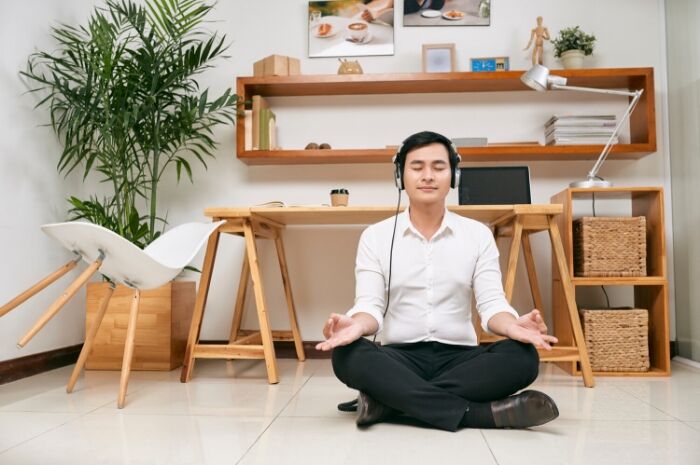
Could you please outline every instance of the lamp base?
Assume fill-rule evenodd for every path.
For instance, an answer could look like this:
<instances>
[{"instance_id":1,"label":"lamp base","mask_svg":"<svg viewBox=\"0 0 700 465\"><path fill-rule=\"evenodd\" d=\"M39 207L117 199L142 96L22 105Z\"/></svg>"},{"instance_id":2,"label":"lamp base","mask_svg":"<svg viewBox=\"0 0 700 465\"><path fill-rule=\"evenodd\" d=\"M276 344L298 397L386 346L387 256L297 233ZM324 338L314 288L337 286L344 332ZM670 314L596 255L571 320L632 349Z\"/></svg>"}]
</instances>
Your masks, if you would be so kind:
<instances>
[{"instance_id":1,"label":"lamp base","mask_svg":"<svg viewBox=\"0 0 700 465\"><path fill-rule=\"evenodd\" d=\"M587 179L583 181L579 181L570 183L569 186L573 188L599 188L612 187L612 183L608 181L601 179L597 179Z\"/></svg>"}]
</instances>

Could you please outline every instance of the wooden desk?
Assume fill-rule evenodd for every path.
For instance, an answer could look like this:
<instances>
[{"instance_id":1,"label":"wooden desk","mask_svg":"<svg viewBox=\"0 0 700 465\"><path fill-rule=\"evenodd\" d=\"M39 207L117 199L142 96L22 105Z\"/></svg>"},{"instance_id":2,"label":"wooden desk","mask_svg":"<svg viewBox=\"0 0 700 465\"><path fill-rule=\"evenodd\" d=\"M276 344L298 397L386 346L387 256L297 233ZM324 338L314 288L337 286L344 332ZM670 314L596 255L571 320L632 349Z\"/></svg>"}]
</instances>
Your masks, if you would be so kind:
<instances>
[{"instance_id":1,"label":"wooden desk","mask_svg":"<svg viewBox=\"0 0 700 465\"><path fill-rule=\"evenodd\" d=\"M191 377L196 358L252 358L265 359L269 383L278 383L278 376L273 340L293 340L299 361L305 359L287 268L281 232L286 225L327 225L372 224L395 214L395 207L380 206L355 207L281 207L209 208L204 213L215 221L224 220L228 221L211 235L207 247L181 375L181 382L187 382ZM453 212L482 222L493 228L496 235L512 237L504 288L508 301L512 297L519 251L522 245L533 299L537 308L542 307L528 235L541 231L548 231L560 276L567 278L561 280L574 338L574 345L566 347L557 346L551 351L540 351L541 361L580 361L584 385L593 388L594 382L573 292L559 230L554 217L563 212L560 204L537 205L453 206L447 207ZM242 235L245 239L246 249L234 312L229 344L199 344L199 335L210 284L219 238L222 233ZM271 331L269 323L262 276L258 262L255 238L271 239L275 241L287 304L291 329L287 331ZM252 278L260 331L244 331L240 329L244 302L249 278Z\"/></svg>"}]
</instances>

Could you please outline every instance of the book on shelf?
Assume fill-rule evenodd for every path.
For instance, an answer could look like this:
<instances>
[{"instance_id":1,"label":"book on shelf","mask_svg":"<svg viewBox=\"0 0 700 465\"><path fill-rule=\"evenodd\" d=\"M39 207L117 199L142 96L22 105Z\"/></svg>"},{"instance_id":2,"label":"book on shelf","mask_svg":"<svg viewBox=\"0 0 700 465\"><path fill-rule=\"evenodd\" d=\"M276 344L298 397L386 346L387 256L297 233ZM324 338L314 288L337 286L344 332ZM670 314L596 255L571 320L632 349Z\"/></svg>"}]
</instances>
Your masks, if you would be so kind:
<instances>
[{"instance_id":1,"label":"book on shelf","mask_svg":"<svg viewBox=\"0 0 700 465\"><path fill-rule=\"evenodd\" d=\"M573 136L578 135L593 136L593 135L601 137L609 136L613 134L615 128L595 127L573 127L557 128L550 128L545 131L545 136L553 135L558 135Z\"/></svg>"},{"instance_id":2,"label":"book on shelf","mask_svg":"<svg viewBox=\"0 0 700 465\"><path fill-rule=\"evenodd\" d=\"M259 123L259 150L273 150L276 146L276 138L275 134L276 128L276 115L268 108L264 108L260 110Z\"/></svg>"},{"instance_id":3,"label":"book on shelf","mask_svg":"<svg viewBox=\"0 0 700 465\"><path fill-rule=\"evenodd\" d=\"M253 123L252 114L252 110L245 110L244 115L244 142L245 140L244 149L246 151L251 151L253 146L252 135L252 129Z\"/></svg>"},{"instance_id":4,"label":"book on shelf","mask_svg":"<svg viewBox=\"0 0 700 465\"><path fill-rule=\"evenodd\" d=\"M608 123L616 120L616 116L607 114L596 115L578 114L555 114L545 123L545 127L555 123L563 124L594 123Z\"/></svg>"},{"instance_id":5,"label":"book on shelf","mask_svg":"<svg viewBox=\"0 0 700 465\"><path fill-rule=\"evenodd\" d=\"M258 95L252 95L252 149L256 150L260 149L260 113L262 109L268 108L268 103L262 96Z\"/></svg>"},{"instance_id":6,"label":"book on shelf","mask_svg":"<svg viewBox=\"0 0 700 465\"><path fill-rule=\"evenodd\" d=\"M610 137L554 137L546 140L546 145L605 145L608 141ZM617 137L613 140L614 144L618 144L619 140Z\"/></svg>"},{"instance_id":7,"label":"book on shelf","mask_svg":"<svg viewBox=\"0 0 700 465\"><path fill-rule=\"evenodd\" d=\"M259 113L259 119L258 123L259 129L259 140L258 146L259 150L269 150L269 115L270 111L269 108L262 108Z\"/></svg>"}]
</instances>

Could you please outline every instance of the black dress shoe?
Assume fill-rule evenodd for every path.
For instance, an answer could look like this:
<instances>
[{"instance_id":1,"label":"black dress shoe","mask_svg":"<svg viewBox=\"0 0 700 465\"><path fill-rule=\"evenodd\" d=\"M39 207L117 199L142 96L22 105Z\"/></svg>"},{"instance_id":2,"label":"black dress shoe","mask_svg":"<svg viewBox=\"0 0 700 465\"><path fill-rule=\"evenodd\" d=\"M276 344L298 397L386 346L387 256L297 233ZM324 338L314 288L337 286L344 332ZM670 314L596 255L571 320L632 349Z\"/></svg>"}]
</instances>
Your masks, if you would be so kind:
<instances>
[{"instance_id":1,"label":"black dress shoe","mask_svg":"<svg viewBox=\"0 0 700 465\"><path fill-rule=\"evenodd\" d=\"M394 410L380 403L373 399L365 393L360 391L357 400L357 405L358 415L356 421L357 426L362 427L366 427L385 420L394 413Z\"/></svg>"},{"instance_id":2,"label":"black dress shoe","mask_svg":"<svg viewBox=\"0 0 700 465\"><path fill-rule=\"evenodd\" d=\"M528 390L504 399L492 402L491 408L496 428L525 428L544 424L558 417L559 413L558 409L554 401L548 396L541 392L532 390Z\"/></svg>"},{"instance_id":3,"label":"black dress shoe","mask_svg":"<svg viewBox=\"0 0 700 465\"><path fill-rule=\"evenodd\" d=\"M358 399L356 398L354 399L346 402L342 402L337 405L337 409L340 411L345 412L355 412L357 411Z\"/></svg>"}]
</instances>

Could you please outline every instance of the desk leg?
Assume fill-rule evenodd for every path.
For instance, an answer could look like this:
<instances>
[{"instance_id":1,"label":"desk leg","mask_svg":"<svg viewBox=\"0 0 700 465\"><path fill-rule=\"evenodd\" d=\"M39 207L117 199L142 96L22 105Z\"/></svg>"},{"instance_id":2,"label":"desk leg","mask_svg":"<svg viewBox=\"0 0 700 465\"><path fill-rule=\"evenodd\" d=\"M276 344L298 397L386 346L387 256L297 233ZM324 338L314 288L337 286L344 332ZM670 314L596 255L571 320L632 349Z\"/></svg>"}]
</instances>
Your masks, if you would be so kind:
<instances>
[{"instance_id":1,"label":"desk leg","mask_svg":"<svg viewBox=\"0 0 700 465\"><path fill-rule=\"evenodd\" d=\"M527 270L530 287L534 305L534 307L543 312L543 305L538 283L531 245L529 238L530 234L526 232L522 236L523 246L523 253Z\"/></svg>"},{"instance_id":2,"label":"desk leg","mask_svg":"<svg viewBox=\"0 0 700 465\"><path fill-rule=\"evenodd\" d=\"M233 344L237 339L240 330L248 284L250 277L250 268L248 260L247 252L244 251L244 254L237 295L229 340L229 344Z\"/></svg>"},{"instance_id":3,"label":"desk leg","mask_svg":"<svg viewBox=\"0 0 700 465\"><path fill-rule=\"evenodd\" d=\"M297 357L299 361L305 361L305 354L302 340L298 326L297 317L292 294L291 285L288 273L286 258L281 235L281 231L278 231L277 237L275 238L275 242L282 278L288 310L290 325L294 340Z\"/></svg>"},{"instance_id":4,"label":"desk leg","mask_svg":"<svg viewBox=\"0 0 700 465\"><path fill-rule=\"evenodd\" d=\"M262 342L264 355L267 369L269 384L275 384L279 382L278 377L275 353L264 294L264 290L262 282L262 277L259 266L254 233L250 220L246 220L243 225L248 259L251 273Z\"/></svg>"},{"instance_id":5,"label":"desk leg","mask_svg":"<svg viewBox=\"0 0 700 465\"><path fill-rule=\"evenodd\" d=\"M509 254L505 285L505 291L506 299L509 303L511 302L517 269L518 258L521 245L521 241L523 229L522 220L518 216L513 223L513 235Z\"/></svg>"},{"instance_id":6,"label":"desk leg","mask_svg":"<svg viewBox=\"0 0 700 465\"><path fill-rule=\"evenodd\" d=\"M195 361L194 350L199 338L204 310L206 303L214 265L219 239L221 233L217 229L209 238L202 269L198 291L194 307L183 364L180 381L185 383L190 380Z\"/></svg>"},{"instance_id":7,"label":"desk leg","mask_svg":"<svg viewBox=\"0 0 700 465\"><path fill-rule=\"evenodd\" d=\"M580 320L578 314L574 288L571 282L561 238L557 224L553 216L548 217L550 239L551 239L553 253L556 260L562 286L567 304L571 325L573 331L575 343L578 349L584 385L592 388L595 384Z\"/></svg>"}]
</instances>

